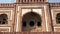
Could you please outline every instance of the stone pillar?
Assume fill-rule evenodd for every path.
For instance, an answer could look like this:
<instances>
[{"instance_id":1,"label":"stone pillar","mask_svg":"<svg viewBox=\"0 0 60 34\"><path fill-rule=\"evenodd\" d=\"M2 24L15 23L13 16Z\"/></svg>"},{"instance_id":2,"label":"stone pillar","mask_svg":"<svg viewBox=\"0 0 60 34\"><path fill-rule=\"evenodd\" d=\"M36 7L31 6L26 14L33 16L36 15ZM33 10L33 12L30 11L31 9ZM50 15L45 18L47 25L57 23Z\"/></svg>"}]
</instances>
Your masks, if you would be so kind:
<instances>
[{"instance_id":1,"label":"stone pillar","mask_svg":"<svg viewBox=\"0 0 60 34\"><path fill-rule=\"evenodd\" d=\"M18 5L16 8L16 16L17 14L16 19L16 32L21 32L22 28L22 24L21 26L22 21L20 20L22 20L21 13L22 12L20 8L19 7Z\"/></svg>"},{"instance_id":2,"label":"stone pillar","mask_svg":"<svg viewBox=\"0 0 60 34\"><path fill-rule=\"evenodd\" d=\"M23 9L19 8L18 17L18 26L19 32L22 32L22 10Z\"/></svg>"},{"instance_id":3,"label":"stone pillar","mask_svg":"<svg viewBox=\"0 0 60 34\"><path fill-rule=\"evenodd\" d=\"M50 15L49 8L48 4L44 6L45 17L46 25L46 30L47 32L51 32L52 31L51 24L51 19Z\"/></svg>"}]
</instances>

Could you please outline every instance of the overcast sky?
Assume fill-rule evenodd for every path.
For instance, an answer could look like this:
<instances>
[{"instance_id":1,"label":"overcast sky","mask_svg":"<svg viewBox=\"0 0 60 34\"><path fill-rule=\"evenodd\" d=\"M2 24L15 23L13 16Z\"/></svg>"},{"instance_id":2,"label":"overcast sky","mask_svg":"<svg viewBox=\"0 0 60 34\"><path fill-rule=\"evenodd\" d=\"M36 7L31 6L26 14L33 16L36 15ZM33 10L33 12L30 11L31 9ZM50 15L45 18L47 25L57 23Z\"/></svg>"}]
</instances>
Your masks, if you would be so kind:
<instances>
[{"instance_id":1,"label":"overcast sky","mask_svg":"<svg viewBox=\"0 0 60 34\"><path fill-rule=\"evenodd\" d=\"M15 0L0 0L0 3L15 3ZM60 0L48 0L48 2L56 2L54 3L58 2L56 3L60 2Z\"/></svg>"}]
</instances>

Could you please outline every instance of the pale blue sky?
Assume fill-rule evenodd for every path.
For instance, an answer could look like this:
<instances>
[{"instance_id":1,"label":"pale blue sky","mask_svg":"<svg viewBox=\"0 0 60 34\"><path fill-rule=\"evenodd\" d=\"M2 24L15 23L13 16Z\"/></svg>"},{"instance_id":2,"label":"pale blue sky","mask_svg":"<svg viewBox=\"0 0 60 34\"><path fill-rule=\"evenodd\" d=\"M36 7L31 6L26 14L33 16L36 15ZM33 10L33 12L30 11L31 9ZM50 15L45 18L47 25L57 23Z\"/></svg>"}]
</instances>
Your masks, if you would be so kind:
<instances>
[{"instance_id":1,"label":"pale blue sky","mask_svg":"<svg viewBox=\"0 0 60 34\"><path fill-rule=\"evenodd\" d=\"M0 0L0 3L15 3L15 0ZM60 0L48 0L48 2L60 2Z\"/></svg>"},{"instance_id":2,"label":"pale blue sky","mask_svg":"<svg viewBox=\"0 0 60 34\"><path fill-rule=\"evenodd\" d=\"M0 3L15 3L15 0L0 0Z\"/></svg>"},{"instance_id":3,"label":"pale blue sky","mask_svg":"<svg viewBox=\"0 0 60 34\"><path fill-rule=\"evenodd\" d=\"M48 2L50 2L55 3L53 2L57 3L55 2L60 3L60 0L48 0Z\"/></svg>"}]
</instances>

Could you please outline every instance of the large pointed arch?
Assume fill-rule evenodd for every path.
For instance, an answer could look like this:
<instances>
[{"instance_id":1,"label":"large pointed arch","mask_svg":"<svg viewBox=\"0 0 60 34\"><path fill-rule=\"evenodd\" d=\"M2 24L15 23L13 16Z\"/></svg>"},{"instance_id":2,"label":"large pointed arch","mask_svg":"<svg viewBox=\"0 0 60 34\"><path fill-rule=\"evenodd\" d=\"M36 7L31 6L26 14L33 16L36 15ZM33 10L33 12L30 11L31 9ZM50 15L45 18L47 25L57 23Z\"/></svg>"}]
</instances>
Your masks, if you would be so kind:
<instances>
[{"instance_id":1,"label":"large pointed arch","mask_svg":"<svg viewBox=\"0 0 60 34\"><path fill-rule=\"evenodd\" d=\"M22 31L30 31L35 28L37 28L34 26L36 26L40 27L41 25L42 20L41 22L41 16L38 14L34 12L29 12L25 14L24 13L22 20Z\"/></svg>"}]
</instances>

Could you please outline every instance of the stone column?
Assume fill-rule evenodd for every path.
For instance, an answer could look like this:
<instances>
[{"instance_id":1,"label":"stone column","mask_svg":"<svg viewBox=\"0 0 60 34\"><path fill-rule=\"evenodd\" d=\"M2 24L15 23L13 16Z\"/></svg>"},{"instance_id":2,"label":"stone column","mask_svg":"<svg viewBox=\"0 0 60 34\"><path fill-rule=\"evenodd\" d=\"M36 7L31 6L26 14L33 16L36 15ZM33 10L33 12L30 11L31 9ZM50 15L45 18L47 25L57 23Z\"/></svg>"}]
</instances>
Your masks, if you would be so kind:
<instances>
[{"instance_id":1,"label":"stone column","mask_svg":"<svg viewBox=\"0 0 60 34\"><path fill-rule=\"evenodd\" d=\"M46 30L47 32L51 32L52 31L51 24L51 19L49 9L49 5L47 3L45 6L44 4L44 8L45 16L46 26Z\"/></svg>"},{"instance_id":2,"label":"stone column","mask_svg":"<svg viewBox=\"0 0 60 34\"><path fill-rule=\"evenodd\" d=\"M22 13L22 10L20 6L18 6L17 18L17 32L21 32L22 30L22 15L21 17Z\"/></svg>"}]
</instances>

